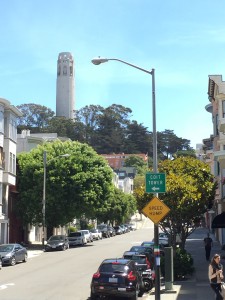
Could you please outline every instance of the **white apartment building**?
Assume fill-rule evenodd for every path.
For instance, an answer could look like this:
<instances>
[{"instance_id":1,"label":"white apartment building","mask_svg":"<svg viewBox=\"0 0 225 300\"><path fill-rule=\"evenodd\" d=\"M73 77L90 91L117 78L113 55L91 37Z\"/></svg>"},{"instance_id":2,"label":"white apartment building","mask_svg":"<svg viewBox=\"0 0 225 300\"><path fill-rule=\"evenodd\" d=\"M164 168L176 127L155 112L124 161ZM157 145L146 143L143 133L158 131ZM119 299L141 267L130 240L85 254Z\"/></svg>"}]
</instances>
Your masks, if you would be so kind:
<instances>
[{"instance_id":1,"label":"white apartment building","mask_svg":"<svg viewBox=\"0 0 225 300\"><path fill-rule=\"evenodd\" d=\"M0 243L7 243L9 239L9 226L8 207L9 187L10 185L15 186L16 182L16 158L17 136L17 118L22 116L22 113L6 99L0 98Z\"/></svg>"}]
</instances>

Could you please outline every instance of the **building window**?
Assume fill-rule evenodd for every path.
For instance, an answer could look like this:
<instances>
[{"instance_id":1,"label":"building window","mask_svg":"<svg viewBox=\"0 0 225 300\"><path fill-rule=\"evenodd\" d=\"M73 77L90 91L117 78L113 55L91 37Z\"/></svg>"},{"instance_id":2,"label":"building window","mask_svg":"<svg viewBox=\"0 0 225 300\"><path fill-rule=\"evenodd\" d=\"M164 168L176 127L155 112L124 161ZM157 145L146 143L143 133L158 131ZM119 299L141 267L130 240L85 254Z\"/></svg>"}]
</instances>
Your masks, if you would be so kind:
<instances>
[{"instance_id":1,"label":"building window","mask_svg":"<svg viewBox=\"0 0 225 300\"><path fill-rule=\"evenodd\" d=\"M1 110L0 113L0 132L4 133L4 114Z\"/></svg>"},{"instance_id":2,"label":"building window","mask_svg":"<svg viewBox=\"0 0 225 300\"><path fill-rule=\"evenodd\" d=\"M73 68L74 67L70 66L70 76L73 76Z\"/></svg>"},{"instance_id":3,"label":"building window","mask_svg":"<svg viewBox=\"0 0 225 300\"><path fill-rule=\"evenodd\" d=\"M16 174L16 158L15 154L14 154L10 152L10 157L9 168L9 172L13 174Z\"/></svg>"},{"instance_id":4,"label":"building window","mask_svg":"<svg viewBox=\"0 0 225 300\"><path fill-rule=\"evenodd\" d=\"M57 75L59 76L61 72L61 67L62 66L58 65L58 70Z\"/></svg>"},{"instance_id":5,"label":"building window","mask_svg":"<svg viewBox=\"0 0 225 300\"><path fill-rule=\"evenodd\" d=\"M67 75L67 66L63 66L63 75Z\"/></svg>"},{"instance_id":6,"label":"building window","mask_svg":"<svg viewBox=\"0 0 225 300\"><path fill-rule=\"evenodd\" d=\"M9 128L9 138L13 140L14 141L16 141L17 137L17 125L15 120L14 119L10 119Z\"/></svg>"},{"instance_id":7,"label":"building window","mask_svg":"<svg viewBox=\"0 0 225 300\"><path fill-rule=\"evenodd\" d=\"M225 100L223 100L222 103L222 118L225 118Z\"/></svg>"}]
</instances>

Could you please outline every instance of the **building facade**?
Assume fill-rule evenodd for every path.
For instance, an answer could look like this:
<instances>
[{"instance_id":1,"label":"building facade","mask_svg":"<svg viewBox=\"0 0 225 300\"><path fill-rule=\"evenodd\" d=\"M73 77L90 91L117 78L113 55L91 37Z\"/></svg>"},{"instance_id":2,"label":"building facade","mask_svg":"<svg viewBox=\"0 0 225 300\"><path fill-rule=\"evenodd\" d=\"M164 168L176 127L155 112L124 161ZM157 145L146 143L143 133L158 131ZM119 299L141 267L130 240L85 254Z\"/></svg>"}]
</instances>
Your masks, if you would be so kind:
<instances>
[{"instance_id":1,"label":"building facade","mask_svg":"<svg viewBox=\"0 0 225 300\"><path fill-rule=\"evenodd\" d=\"M222 225L216 221L221 214L225 211L225 81L223 81L221 75L210 75L208 85L208 96L210 103L206 106L206 110L212 115L213 133L208 139L203 140L205 152L205 162L209 163L211 168L211 172L213 173L218 184L218 188L217 188L213 206L211 210L206 213L206 222L208 221L211 230L211 226L215 231L218 239L222 245L225 244L225 227L225 218Z\"/></svg>"},{"instance_id":2,"label":"building facade","mask_svg":"<svg viewBox=\"0 0 225 300\"><path fill-rule=\"evenodd\" d=\"M75 100L74 81L74 60L72 54L69 52L61 52L63 53L59 53L58 57L57 66L57 73L56 96L56 116L61 117L65 117L69 119L74 119Z\"/></svg>"},{"instance_id":3,"label":"building facade","mask_svg":"<svg viewBox=\"0 0 225 300\"><path fill-rule=\"evenodd\" d=\"M9 101L5 99L0 98L0 244L9 242L9 228L10 224L9 219L9 202L11 195L10 191L10 187L15 186L16 182L16 158L17 136L17 118L22 116L22 114L15 106L11 105Z\"/></svg>"}]
</instances>

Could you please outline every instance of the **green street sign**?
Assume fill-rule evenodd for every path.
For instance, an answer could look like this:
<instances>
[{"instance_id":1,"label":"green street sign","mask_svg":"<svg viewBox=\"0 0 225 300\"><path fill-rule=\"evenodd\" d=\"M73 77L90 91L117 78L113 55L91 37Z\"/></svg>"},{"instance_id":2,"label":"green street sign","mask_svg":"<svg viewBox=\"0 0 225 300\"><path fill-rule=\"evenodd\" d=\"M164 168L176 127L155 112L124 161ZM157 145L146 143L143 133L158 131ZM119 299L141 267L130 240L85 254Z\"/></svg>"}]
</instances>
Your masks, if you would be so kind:
<instances>
[{"instance_id":1,"label":"green street sign","mask_svg":"<svg viewBox=\"0 0 225 300\"><path fill-rule=\"evenodd\" d=\"M166 174L164 173L146 173L146 193L165 193L166 191Z\"/></svg>"}]
</instances>

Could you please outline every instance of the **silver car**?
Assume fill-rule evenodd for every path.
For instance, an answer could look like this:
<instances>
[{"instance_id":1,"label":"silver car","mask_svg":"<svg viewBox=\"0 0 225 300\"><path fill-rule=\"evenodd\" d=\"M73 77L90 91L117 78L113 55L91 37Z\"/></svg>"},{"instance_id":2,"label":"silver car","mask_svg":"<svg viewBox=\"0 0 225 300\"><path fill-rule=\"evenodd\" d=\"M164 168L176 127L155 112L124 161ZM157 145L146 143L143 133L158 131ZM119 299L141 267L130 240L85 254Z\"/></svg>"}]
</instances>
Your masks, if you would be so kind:
<instances>
[{"instance_id":1,"label":"silver car","mask_svg":"<svg viewBox=\"0 0 225 300\"><path fill-rule=\"evenodd\" d=\"M82 245L82 246L86 244L87 242L83 234L81 233L83 232L71 232L68 236L69 245L72 246Z\"/></svg>"}]
</instances>

